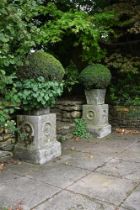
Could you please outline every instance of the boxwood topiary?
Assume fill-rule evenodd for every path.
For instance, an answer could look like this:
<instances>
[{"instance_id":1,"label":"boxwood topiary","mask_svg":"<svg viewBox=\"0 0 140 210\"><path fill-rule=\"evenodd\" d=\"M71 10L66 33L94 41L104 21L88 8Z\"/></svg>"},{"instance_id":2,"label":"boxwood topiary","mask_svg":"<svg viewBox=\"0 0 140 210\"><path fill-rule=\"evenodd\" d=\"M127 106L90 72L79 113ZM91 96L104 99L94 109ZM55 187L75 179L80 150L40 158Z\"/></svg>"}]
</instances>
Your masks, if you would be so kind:
<instances>
[{"instance_id":1,"label":"boxwood topiary","mask_svg":"<svg viewBox=\"0 0 140 210\"><path fill-rule=\"evenodd\" d=\"M81 83L85 86L86 89L94 89L92 88L101 89L105 88L109 85L111 78L111 74L109 69L105 66L101 64L92 64L88 66L84 69L82 71L80 74L80 79Z\"/></svg>"},{"instance_id":2,"label":"boxwood topiary","mask_svg":"<svg viewBox=\"0 0 140 210\"><path fill-rule=\"evenodd\" d=\"M27 58L23 67L18 70L18 77L21 79L35 79L41 76L45 78L48 81L54 81L52 80L60 81L62 80L65 72L63 67L61 63L52 55L43 51L44 50L39 50L27 56Z\"/></svg>"}]
</instances>

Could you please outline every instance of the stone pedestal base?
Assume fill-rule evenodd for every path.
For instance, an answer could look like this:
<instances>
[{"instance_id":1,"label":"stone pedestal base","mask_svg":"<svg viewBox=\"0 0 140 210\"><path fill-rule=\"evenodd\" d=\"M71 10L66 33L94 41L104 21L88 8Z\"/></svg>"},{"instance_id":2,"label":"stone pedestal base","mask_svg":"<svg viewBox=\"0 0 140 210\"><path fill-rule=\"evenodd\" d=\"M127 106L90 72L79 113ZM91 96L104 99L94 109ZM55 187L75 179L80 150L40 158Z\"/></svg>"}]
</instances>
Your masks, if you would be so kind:
<instances>
[{"instance_id":1,"label":"stone pedestal base","mask_svg":"<svg viewBox=\"0 0 140 210\"><path fill-rule=\"evenodd\" d=\"M92 133L97 135L98 138L102 138L106 136L111 133L111 125L109 125L108 120L108 104L102 104L98 105L83 105L83 118L85 121L87 125L88 130Z\"/></svg>"},{"instance_id":2,"label":"stone pedestal base","mask_svg":"<svg viewBox=\"0 0 140 210\"><path fill-rule=\"evenodd\" d=\"M23 146L23 144L18 143L15 148L15 152L14 155L15 157L28 162L40 164L44 164L53 159L60 156L61 154L61 146L60 142L57 142L57 141L53 143L48 143L48 145L45 145L45 147L37 149L32 149L27 147L27 148Z\"/></svg>"},{"instance_id":3,"label":"stone pedestal base","mask_svg":"<svg viewBox=\"0 0 140 210\"><path fill-rule=\"evenodd\" d=\"M99 126L87 125L87 127L89 131L90 132L96 135L98 139L99 138L102 138L110 134L111 132L111 126L109 123L108 125L100 126L102 127Z\"/></svg>"},{"instance_id":4,"label":"stone pedestal base","mask_svg":"<svg viewBox=\"0 0 140 210\"><path fill-rule=\"evenodd\" d=\"M56 140L56 114L52 114L48 113L50 114L45 114L37 116L31 115L18 115L17 118L17 124L20 130L23 137L23 140L19 134L17 145L15 147L15 157L19 158L26 161L36 163L43 164L61 155L61 144L57 141Z\"/></svg>"}]
</instances>

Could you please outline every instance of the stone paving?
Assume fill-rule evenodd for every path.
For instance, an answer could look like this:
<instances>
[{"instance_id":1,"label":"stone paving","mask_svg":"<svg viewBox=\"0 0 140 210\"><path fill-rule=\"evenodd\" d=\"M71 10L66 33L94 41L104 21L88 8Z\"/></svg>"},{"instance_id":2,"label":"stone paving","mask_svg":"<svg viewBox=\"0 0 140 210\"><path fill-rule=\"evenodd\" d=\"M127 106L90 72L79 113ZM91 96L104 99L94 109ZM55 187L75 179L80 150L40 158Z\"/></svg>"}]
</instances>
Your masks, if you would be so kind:
<instances>
[{"instance_id":1,"label":"stone paving","mask_svg":"<svg viewBox=\"0 0 140 210\"><path fill-rule=\"evenodd\" d=\"M103 139L94 139L77 141L71 140L67 141L62 145L63 149L63 154L61 157L54 160L45 165L35 165L28 163L18 161L14 163L8 163L5 168L0 174L0 210L4 207L13 207L20 202L24 210L140 210L140 135L126 135L113 134Z\"/></svg>"}]
</instances>

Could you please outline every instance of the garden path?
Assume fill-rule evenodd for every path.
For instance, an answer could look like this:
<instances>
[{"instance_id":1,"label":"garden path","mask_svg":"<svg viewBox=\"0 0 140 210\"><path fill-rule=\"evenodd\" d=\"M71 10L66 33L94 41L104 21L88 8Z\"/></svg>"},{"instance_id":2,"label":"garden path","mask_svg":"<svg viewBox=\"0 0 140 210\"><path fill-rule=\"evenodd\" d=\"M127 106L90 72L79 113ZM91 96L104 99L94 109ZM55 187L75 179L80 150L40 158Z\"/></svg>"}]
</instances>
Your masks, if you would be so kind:
<instances>
[{"instance_id":1,"label":"garden path","mask_svg":"<svg viewBox=\"0 0 140 210\"><path fill-rule=\"evenodd\" d=\"M35 210L133 210L140 210L140 135L122 135L114 133L102 140L93 138L88 140L74 141L76 140L69 140L63 143L63 152L61 157L44 165L35 165L28 163L17 161L7 163L5 169L0 174L0 206L10 207L20 203L24 210L34 209Z\"/></svg>"}]
</instances>

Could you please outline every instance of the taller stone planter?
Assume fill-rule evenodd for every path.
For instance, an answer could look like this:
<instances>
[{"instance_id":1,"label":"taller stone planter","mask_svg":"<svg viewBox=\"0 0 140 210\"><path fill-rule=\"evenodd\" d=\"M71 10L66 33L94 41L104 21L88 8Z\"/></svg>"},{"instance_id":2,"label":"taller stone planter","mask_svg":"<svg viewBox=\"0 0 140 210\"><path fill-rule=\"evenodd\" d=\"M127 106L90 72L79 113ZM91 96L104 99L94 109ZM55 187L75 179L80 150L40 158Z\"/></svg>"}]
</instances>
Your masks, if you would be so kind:
<instances>
[{"instance_id":1,"label":"taller stone planter","mask_svg":"<svg viewBox=\"0 0 140 210\"><path fill-rule=\"evenodd\" d=\"M18 142L15 147L15 154L14 152L15 157L19 158L26 161L34 163L43 164L61 155L61 144L56 139L56 114L52 113L51 112L50 114L48 110L45 112L34 112L34 115L18 115L17 118L17 123L18 127L25 136L25 139L22 140L20 136L18 138Z\"/></svg>"},{"instance_id":2,"label":"taller stone planter","mask_svg":"<svg viewBox=\"0 0 140 210\"><path fill-rule=\"evenodd\" d=\"M85 92L87 103L87 105L83 105L83 119L86 121L88 130L92 133L95 134L98 138L102 138L106 136L111 133L111 126L108 122L108 104L106 104L104 103L105 99L105 95L106 91L105 89L95 89L91 90L86 90Z\"/></svg>"}]
</instances>

